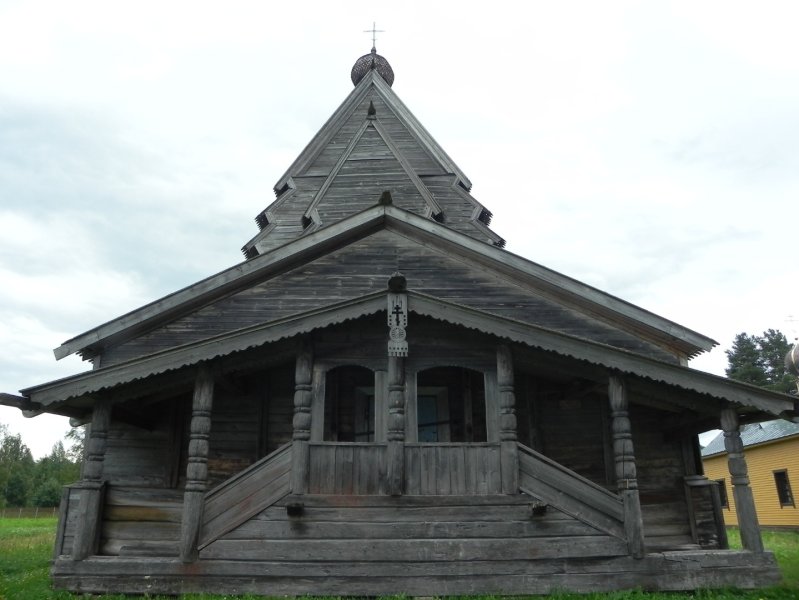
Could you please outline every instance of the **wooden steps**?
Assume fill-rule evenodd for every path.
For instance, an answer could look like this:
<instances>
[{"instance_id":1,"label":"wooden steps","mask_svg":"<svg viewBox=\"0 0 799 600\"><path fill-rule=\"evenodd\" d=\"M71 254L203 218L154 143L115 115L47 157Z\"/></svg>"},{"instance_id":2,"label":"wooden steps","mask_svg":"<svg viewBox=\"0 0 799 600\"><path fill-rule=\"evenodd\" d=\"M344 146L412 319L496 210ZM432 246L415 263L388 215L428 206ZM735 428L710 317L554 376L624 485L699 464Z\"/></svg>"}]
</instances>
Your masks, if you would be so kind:
<instances>
[{"instance_id":1,"label":"wooden steps","mask_svg":"<svg viewBox=\"0 0 799 600\"><path fill-rule=\"evenodd\" d=\"M587 524L618 539L625 539L621 498L616 495L522 444L519 444L519 455L520 471L519 486L522 491L543 501Z\"/></svg>"},{"instance_id":2,"label":"wooden steps","mask_svg":"<svg viewBox=\"0 0 799 600\"><path fill-rule=\"evenodd\" d=\"M209 492L205 498L200 536L199 547L202 548L251 518L288 494L290 489L291 451L291 443L287 443L270 454Z\"/></svg>"}]
</instances>

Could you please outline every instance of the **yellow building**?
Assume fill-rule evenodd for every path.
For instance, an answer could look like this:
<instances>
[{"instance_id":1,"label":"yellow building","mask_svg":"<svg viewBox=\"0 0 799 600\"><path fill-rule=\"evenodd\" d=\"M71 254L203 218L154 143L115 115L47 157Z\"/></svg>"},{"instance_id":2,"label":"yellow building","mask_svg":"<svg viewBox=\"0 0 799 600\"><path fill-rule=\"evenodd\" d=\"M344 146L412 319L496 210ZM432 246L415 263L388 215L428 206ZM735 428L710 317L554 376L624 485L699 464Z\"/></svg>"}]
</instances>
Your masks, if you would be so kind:
<instances>
[{"instance_id":1,"label":"yellow building","mask_svg":"<svg viewBox=\"0 0 799 600\"><path fill-rule=\"evenodd\" d=\"M799 528L799 509L795 500L794 486L799 484L799 425L785 420L776 420L742 427L741 435L759 522L764 527L788 527ZM723 433L719 433L702 451L704 469L707 478L718 482L725 523L729 525L738 525L734 497L727 462Z\"/></svg>"}]
</instances>

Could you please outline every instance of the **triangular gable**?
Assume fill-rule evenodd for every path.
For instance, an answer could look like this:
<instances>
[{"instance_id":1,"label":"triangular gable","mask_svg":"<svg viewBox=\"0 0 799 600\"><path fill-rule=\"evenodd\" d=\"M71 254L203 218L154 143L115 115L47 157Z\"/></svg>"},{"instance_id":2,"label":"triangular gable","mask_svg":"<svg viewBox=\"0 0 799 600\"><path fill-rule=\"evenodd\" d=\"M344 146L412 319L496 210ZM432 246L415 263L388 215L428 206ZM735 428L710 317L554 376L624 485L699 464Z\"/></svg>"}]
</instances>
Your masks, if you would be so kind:
<instances>
[{"instance_id":1,"label":"triangular gable","mask_svg":"<svg viewBox=\"0 0 799 600\"><path fill-rule=\"evenodd\" d=\"M461 257L389 228L383 228L306 261L292 269L273 275L127 342L103 351L101 366L114 364L180 343L192 342L231 331L239 327L256 325L359 297L372 291L399 268L406 277L409 289L491 313L512 318L549 329L615 346L667 361L677 361L673 354L618 327L560 303L530 286L521 285L514 279L498 275L467 258Z\"/></svg>"},{"instance_id":2,"label":"triangular gable","mask_svg":"<svg viewBox=\"0 0 799 600\"><path fill-rule=\"evenodd\" d=\"M483 266L488 271L538 290L562 303L634 331L644 333L652 339L662 339L664 343L690 355L711 347L715 342L690 330L593 288L498 248L487 245L429 220L392 206L376 206L268 253L224 271L72 339L55 350L57 358L76 352L92 354L140 335L162 324L172 321L220 298L237 292L297 265L305 263L383 228L387 228L461 258Z\"/></svg>"},{"instance_id":3,"label":"triangular gable","mask_svg":"<svg viewBox=\"0 0 799 600\"><path fill-rule=\"evenodd\" d=\"M402 208L427 217L439 215L442 211L436 200L415 172L409 162L399 149L376 115L367 115L321 186L303 215L306 220L311 221L318 227L326 222L334 222L371 206L384 190L393 190L393 203Z\"/></svg>"}]
</instances>

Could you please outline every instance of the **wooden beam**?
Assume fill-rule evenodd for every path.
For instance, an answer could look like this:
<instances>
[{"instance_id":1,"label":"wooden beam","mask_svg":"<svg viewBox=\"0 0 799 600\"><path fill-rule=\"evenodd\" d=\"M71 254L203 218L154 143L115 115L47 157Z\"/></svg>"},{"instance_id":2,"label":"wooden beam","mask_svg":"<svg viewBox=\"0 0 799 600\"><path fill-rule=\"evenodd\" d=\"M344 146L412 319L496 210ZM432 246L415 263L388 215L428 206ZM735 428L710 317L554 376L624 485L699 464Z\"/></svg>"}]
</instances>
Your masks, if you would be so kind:
<instances>
[{"instance_id":1,"label":"wooden beam","mask_svg":"<svg viewBox=\"0 0 799 600\"><path fill-rule=\"evenodd\" d=\"M721 411L721 426L724 431L724 438L725 448L728 454L728 466L731 478L742 544L745 549L760 553L764 551L758 519L749 478L747 466L740 434L740 425L738 415L734 408L729 407Z\"/></svg>"},{"instance_id":2,"label":"wooden beam","mask_svg":"<svg viewBox=\"0 0 799 600\"><path fill-rule=\"evenodd\" d=\"M202 512L205 492L207 488L207 465L214 387L214 379L209 367L203 364L197 373L193 398L187 470L180 543L180 557L183 562L192 562L197 559L199 534L202 521Z\"/></svg>"},{"instance_id":3,"label":"wooden beam","mask_svg":"<svg viewBox=\"0 0 799 600\"><path fill-rule=\"evenodd\" d=\"M292 447L291 491L295 494L304 494L308 491L310 460L308 443L311 438L311 432L313 427L312 418L312 408L314 392L313 377L313 347L310 338L306 337L302 342L296 358L295 373L295 384Z\"/></svg>"},{"instance_id":4,"label":"wooden beam","mask_svg":"<svg viewBox=\"0 0 799 600\"><path fill-rule=\"evenodd\" d=\"M611 418L614 456L616 468L617 488L622 499L624 510L624 523L630 554L635 558L642 558L645 554L643 523L638 487L636 466L629 414L627 392L624 380L616 374L611 374L608 383L608 394L611 411Z\"/></svg>"},{"instance_id":5,"label":"wooden beam","mask_svg":"<svg viewBox=\"0 0 799 600\"><path fill-rule=\"evenodd\" d=\"M106 400L98 400L94 407L88 436L86 457L83 468L83 481L79 484L80 496L75 536L73 541L72 560L80 561L96 553L98 546L105 486L103 478L103 466L111 417L111 404Z\"/></svg>"},{"instance_id":6,"label":"wooden beam","mask_svg":"<svg viewBox=\"0 0 799 600\"><path fill-rule=\"evenodd\" d=\"M405 358L398 356L388 356L388 404L389 410L387 440L387 463L386 467L387 479L387 493L392 496L398 496L403 493L404 471L405 413Z\"/></svg>"},{"instance_id":7,"label":"wooden beam","mask_svg":"<svg viewBox=\"0 0 799 600\"><path fill-rule=\"evenodd\" d=\"M513 357L509 346L500 344L497 348L497 390L499 414L499 435L501 446L501 467L502 491L506 494L517 494L519 489L519 463L517 439L517 423L515 411L515 401Z\"/></svg>"}]
</instances>

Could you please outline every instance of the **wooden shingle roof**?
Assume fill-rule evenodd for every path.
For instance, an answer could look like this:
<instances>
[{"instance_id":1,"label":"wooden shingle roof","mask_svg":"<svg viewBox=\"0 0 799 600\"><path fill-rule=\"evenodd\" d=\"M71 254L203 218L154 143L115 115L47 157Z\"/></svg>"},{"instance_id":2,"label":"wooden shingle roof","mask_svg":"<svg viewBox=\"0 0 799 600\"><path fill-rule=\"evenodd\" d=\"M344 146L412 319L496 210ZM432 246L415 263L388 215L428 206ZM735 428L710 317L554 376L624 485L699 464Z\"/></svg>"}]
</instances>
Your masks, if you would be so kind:
<instances>
[{"instance_id":1,"label":"wooden shingle roof","mask_svg":"<svg viewBox=\"0 0 799 600\"><path fill-rule=\"evenodd\" d=\"M242 248L247 259L265 253L294 239L335 223L372 205L383 191L389 191L396 206L440 223L480 241L502 247L505 241L489 228L491 212L468 193L471 183L452 160L401 101L376 70L371 70L360 79L352 92L274 186L278 198L255 218L261 231Z\"/></svg>"}]
</instances>

